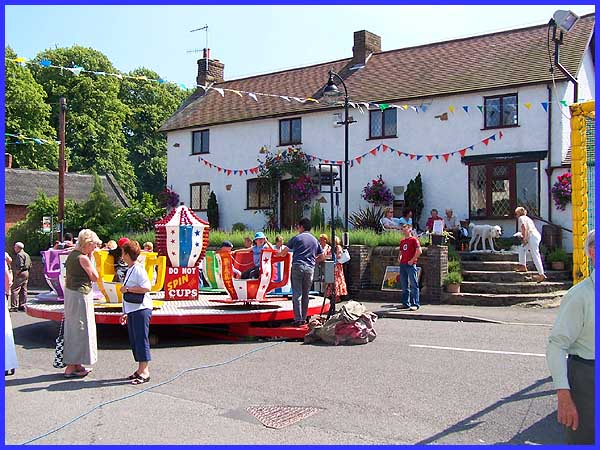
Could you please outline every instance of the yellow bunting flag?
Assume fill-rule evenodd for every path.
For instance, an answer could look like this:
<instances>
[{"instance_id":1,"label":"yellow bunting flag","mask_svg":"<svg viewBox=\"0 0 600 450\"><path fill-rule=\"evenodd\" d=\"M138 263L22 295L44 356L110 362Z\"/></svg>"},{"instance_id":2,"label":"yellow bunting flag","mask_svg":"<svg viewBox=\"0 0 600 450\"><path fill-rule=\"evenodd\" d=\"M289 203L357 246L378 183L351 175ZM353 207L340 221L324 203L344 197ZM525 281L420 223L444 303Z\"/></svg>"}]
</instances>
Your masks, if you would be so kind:
<instances>
[{"instance_id":1,"label":"yellow bunting flag","mask_svg":"<svg viewBox=\"0 0 600 450\"><path fill-rule=\"evenodd\" d=\"M528 110L531 109L532 105L531 103L527 102L528 103L524 103L524 105Z\"/></svg>"},{"instance_id":2,"label":"yellow bunting flag","mask_svg":"<svg viewBox=\"0 0 600 450\"><path fill-rule=\"evenodd\" d=\"M452 105L450 105L449 108L448 108L451 113L454 113L455 109L456 108Z\"/></svg>"}]
</instances>

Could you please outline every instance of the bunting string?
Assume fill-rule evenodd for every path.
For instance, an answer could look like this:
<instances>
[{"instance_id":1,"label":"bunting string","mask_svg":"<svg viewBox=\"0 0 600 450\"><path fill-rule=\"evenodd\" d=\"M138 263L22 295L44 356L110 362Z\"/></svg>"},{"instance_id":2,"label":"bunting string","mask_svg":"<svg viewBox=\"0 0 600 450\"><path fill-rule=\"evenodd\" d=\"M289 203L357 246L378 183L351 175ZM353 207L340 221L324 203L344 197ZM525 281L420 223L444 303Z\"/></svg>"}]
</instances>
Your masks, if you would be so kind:
<instances>
[{"instance_id":1,"label":"bunting string","mask_svg":"<svg viewBox=\"0 0 600 450\"><path fill-rule=\"evenodd\" d=\"M40 145L47 144L60 144L60 141L46 140L46 139L27 137L22 135L18 135L9 133L5 133L6 140L5 144L23 144L33 142ZM13 138L18 140L12 142L8 141L9 138Z\"/></svg>"},{"instance_id":2,"label":"bunting string","mask_svg":"<svg viewBox=\"0 0 600 450\"><path fill-rule=\"evenodd\" d=\"M405 152L391 147L385 144L380 144L372 149L348 161L350 169L356 165L360 165L364 159L370 156L377 156L378 153L386 153L395 154L399 157L403 156L409 159L418 161L424 158L429 162L441 159L447 163L450 157L458 154L463 158L468 151L472 151L478 146L488 147L490 143L503 139L504 134L501 130L499 132L491 135L474 144L453 151L436 154L417 154ZM211 162L198 155L198 161L202 163L207 167L214 169L226 176L232 176L257 175L260 170L258 166L249 168L239 169L225 168ZM326 159L303 152L301 153L309 161L316 161L326 164L335 164L342 165L345 161L341 160ZM289 148L279 153L284 154L291 151L298 151L295 149Z\"/></svg>"},{"instance_id":3,"label":"bunting string","mask_svg":"<svg viewBox=\"0 0 600 450\"><path fill-rule=\"evenodd\" d=\"M70 67L54 65L49 59L43 59L37 62L21 57L5 59L24 65L30 64L48 68L58 69L62 73L67 72L77 76L83 73L94 74L100 76L111 76L122 80L129 79L163 84L168 83L178 86L186 90L192 88L202 88L206 94L213 89L224 99L226 92L235 94L241 97L247 96L257 103L259 97L279 98L284 101L303 103L311 102L317 104L322 102L311 97L301 97L289 95L274 94L232 89L199 84L188 86L184 84L159 78L154 79L143 76L137 76L89 70L79 66ZM400 111L411 111L417 114L426 113L432 108L432 103L408 104L397 104L368 101L349 101L349 105L364 115L365 110L377 109L384 110L390 108L394 108ZM459 110L456 105L450 104L443 113L433 117L442 120L447 120L456 115L457 111L462 111L462 114L470 115L475 110L482 114L484 113L484 105L461 105ZM555 100L554 103L561 108L568 108L568 102L564 100ZM548 112L549 102L536 103L544 112ZM533 109L533 103L527 101L522 105L529 111ZM338 106L344 105L341 101L334 104Z\"/></svg>"}]
</instances>

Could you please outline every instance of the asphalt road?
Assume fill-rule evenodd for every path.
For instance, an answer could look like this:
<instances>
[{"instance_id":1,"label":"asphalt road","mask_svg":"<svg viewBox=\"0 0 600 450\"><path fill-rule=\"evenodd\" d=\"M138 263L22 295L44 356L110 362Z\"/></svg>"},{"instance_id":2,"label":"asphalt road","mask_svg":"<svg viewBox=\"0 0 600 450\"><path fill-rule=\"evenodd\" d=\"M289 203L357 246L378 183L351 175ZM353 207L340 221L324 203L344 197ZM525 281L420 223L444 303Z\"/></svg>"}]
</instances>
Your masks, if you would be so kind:
<instances>
[{"instance_id":1,"label":"asphalt road","mask_svg":"<svg viewBox=\"0 0 600 450\"><path fill-rule=\"evenodd\" d=\"M49 432L92 410L67 426L32 443L37 444L496 444L562 444L562 433L556 422L555 399L544 356L546 339L557 310L525 310L512 307L488 310L494 318L511 324L410 320L383 318L376 322L377 339L367 345L339 347L275 341L220 342L199 337L179 328L153 328L160 342L152 348L151 383L135 387L122 380L136 368L128 344L125 327L99 326L99 360L90 376L82 380L64 380L61 371L52 368L54 340L59 329L56 323L32 318L23 313L11 313L20 365L13 377L6 377L6 444L24 443ZM281 429L267 428L247 412L248 407L265 405L321 408L316 414ZM447 314L465 309L439 306ZM367 304L370 310L379 310L389 305ZM487 312L470 309L472 315L484 316ZM526 324L513 324L523 317Z\"/></svg>"}]
</instances>

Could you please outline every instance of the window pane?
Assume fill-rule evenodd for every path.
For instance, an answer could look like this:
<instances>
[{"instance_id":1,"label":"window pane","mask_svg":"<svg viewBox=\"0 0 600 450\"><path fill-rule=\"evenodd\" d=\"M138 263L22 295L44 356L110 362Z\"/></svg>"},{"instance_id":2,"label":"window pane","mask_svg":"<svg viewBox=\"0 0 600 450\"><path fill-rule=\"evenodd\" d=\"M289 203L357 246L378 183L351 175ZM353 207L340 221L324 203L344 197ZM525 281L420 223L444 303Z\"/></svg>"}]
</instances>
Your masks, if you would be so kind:
<instances>
[{"instance_id":1,"label":"window pane","mask_svg":"<svg viewBox=\"0 0 600 450\"><path fill-rule=\"evenodd\" d=\"M268 182L264 181L263 183L262 181L258 183L260 200L259 201L259 207L262 208L269 208L271 205L270 192L270 188L268 184Z\"/></svg>"},{"instance_id":2,"label":"window pane","mask_svg":"<svg viewBox=\"0 0 600 450\"><path fill-rule=\"evenodd\" d=\"M193 154L198 153L200 153L201 149L201 132L195 131L197 132L193 132L192 152Z\"/></svg>"},{"instance_id":3,"label":"window pane","mask_svg":"<svg viewBox=\"0 0 600 450\"><path fill-rule=\"evenodd\" d=\"M508 177L509 171L509 170L508 166L502 165L497 165L499 166L494 166L492 172L492 177L496 178L497 177Z\"/></svg>"},{"instance_id":4,"label":"window pane","mask_svg":"<svg viewBox=\"0 0 600 450\"><path fill-rule=\"evenodd\" d=\"M209 132L210 131L206 130L201 132L202 139L201 140L202 149L201 152L204 153L209 153Z\"/></svg>"},{"instance_id":5,"label":"window pane","mask_svg":"<svg viewBox=\"0 0 600 450\"><path fill-rule=\"evenodd\" d=\"M301 119L293 119L291 122L291 128L292 126L291 135L291 143L296 144L302 143L301 142Z\"/></svg>"},{"instance_id":6,"label":"window pane","mask_svg":"<svg viewBox=\"0 0 600 450\"><path fill-rule=\"evenodd\" d=\"M517 96L507 96L503 98L503 116L502 125L517 125Z\"/></svg>"},{"instance_id":7,"label":"window pane","mask_svg":"<svg viewBox=\"0 0 600 450\"><path fill-rule=\"evenodd\" d=\"M370 137L382 137L382 115L381 111L371 111L370 114Z\"/></svg>"},{"instance_id":8,"label":"window pane","mask_svg":"<svg viewBox=\"0 0 600 450\"><path fill-rule=\"evenodd\" d=\"M397 112L395 108L390 108L383 111L384 121L384 136L395 136L397 132Z\"/></svg>"},{"instance_id":9,"label":"window pane","mask_svg":"<svg viewBox=\"0 0 600 450\"><path fill-rule=\"evenodd\" d=\"M248 180L247 184L248 198L248 203L247 207L250 208L254 208L258 207L259 203L259 198L257 188L257 180Z\"/></svg>"},{"instance_id":10,"label":"window pane","mask_svg":"<svg viewBox=\"0 0 600 450\"><path fill-rule=\"evenodd\" d=\"M492 209L491 214L494 216L508 216L510 212L510 183L508 179L503 180L492 180Z\"/></svg>"},{"instance_id":11,"label":"window pane","mask_svg":"<svg viewBox=\"0 0 600 450\"><path fill-rule=\"evenodd\" d=\"M190 206L192 210L199 210L201 205L200 200L200 186L198 185L192 185L191 188L191 193Z\"/></svg>"},{"instance_id":12,"label":"window pane","mask_svg":"<svg viewBox=\"0 0 600 450\"><path fill-rule=\"evenodd\" d=\"M485 127L493 127L500 126L500 102L499 98L489 98L485 100Z\"/></svg>"},{"instance_id":13,"label":"window pane","mask_svg":"<svg viewBox=\"0 0 600 450\"><path fill-rule=\"evenodd\" d=\"M208 207L208 201L210 194L210 186L209 184L205 184L201 186L201 209L206 210Z\"/></svg>"},{"instance_id":14,"label":"window pane","mask_svg":"<svg viewBox=\"0 0 600 450\"><path fill-rule=\"evenodd\" d=\"M532 214L539 216L538 193L538 180L539 176L538 171L538 162L529 162L527 163L520 163L516 164L517 202L517 206L522 206Z\"/></svg>"},{"instance_id":15,"label":"window pane","mask_svg":"<svg viewBox=\"0 0 600 450\"><path fill-rule=\"evenodd\" d=\"M486 174L485 166L469 166L470 194L470 215L474 217L479 216L484 216L486 213Z\"/></svg>"},{"instance_id":16,"label":"window pane","mask_svg":"<svg viewBox=\"0 0 600 450\"><path fill-rule=\"evenodd\" d=\"M281 121L280 122L280 144L289 144L290 142L290 121L288 120L283 120Z\"/></svg>"}]
</instances>

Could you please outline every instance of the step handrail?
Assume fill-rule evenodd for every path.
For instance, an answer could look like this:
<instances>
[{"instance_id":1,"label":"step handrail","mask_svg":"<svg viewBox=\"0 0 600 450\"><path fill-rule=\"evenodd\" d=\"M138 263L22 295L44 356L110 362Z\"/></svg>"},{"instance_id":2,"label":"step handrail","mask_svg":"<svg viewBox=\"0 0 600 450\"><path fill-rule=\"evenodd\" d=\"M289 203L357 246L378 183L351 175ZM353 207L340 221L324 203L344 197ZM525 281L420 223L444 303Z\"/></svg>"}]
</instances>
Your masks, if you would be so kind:
<instances>
[{"instance_id":1,"label":"step handrail","mask_svg":"<svg viewBox=\"0 0 600 450\"><path fill-rule=\"evenodd\" d=\"M535 220L538 220L545 223L562 229L570 233L574 233L573 232L572 230L567 228L560 225L558 225L542 218L534 215L530 215L529 217Z\"/></svg>"}]
</instances>

